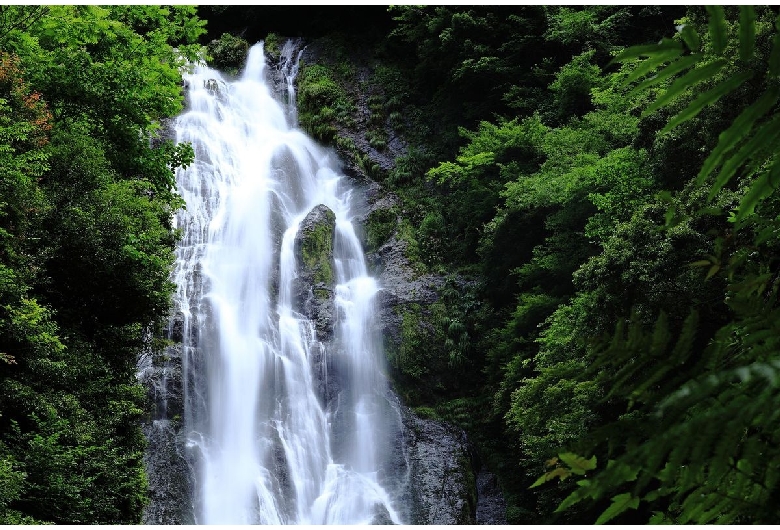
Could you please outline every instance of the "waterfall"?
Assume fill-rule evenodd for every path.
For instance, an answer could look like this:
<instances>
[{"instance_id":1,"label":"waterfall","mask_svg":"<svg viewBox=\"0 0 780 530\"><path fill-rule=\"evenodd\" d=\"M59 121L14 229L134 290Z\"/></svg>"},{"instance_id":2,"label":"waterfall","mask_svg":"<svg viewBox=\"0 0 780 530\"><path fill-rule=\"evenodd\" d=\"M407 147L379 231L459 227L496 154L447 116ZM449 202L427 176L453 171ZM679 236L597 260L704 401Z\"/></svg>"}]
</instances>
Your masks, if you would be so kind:
<instances>
[{"instance_id":1,"label":"waterfall","mask_svg":"<svg viewBox=\"0 0 780 530\"><path fill-rule=\"evenodd\" d=\"M195 486L192 500L194 521L204 524L333 524L404 523L405 514L398 506L398 486L387 469L388 454L400 429L400 420L389 393L383 369L381 344L372 319L378 283L368 274L362 250L351 221L358 213L352 190L332 152L316 144L296 127L294 80L299 55L289 42L284 49L282 94L273 89L261 42L250 49L245 70L236 81L200 64L187 77L189 108L176 121L177 142L191 142L195 152L195 163L177 171L177 187L187 207L177 215L176 226L182 231L173 278L177 286L176 303L182 318L186 446ZM307 215L322 204L335 214L333 249L333 336L326 337L298 307L296 239Z\"/></svg>"}]
</instances>

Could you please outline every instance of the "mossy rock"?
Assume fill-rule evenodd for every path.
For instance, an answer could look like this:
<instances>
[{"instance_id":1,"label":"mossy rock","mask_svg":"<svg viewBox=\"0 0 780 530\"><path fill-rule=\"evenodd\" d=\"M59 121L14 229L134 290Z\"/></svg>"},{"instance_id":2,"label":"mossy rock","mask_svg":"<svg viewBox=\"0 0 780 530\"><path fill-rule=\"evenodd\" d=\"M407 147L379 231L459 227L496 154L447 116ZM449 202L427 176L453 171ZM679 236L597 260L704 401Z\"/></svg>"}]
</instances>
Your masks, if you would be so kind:
<instances>
[{"instance_id":1,"label":"mossy rock","mask_svg":"<svg viewBox=\"0 0 780 530\"><path fill-rule=\"evenodd\" d=\"M324 205L318 205L310 211L301 223L295 241L295 254L297 262L297 277L294 284L295 309L312 320L321 339L326 339L332 334L335 323L335 277L334 246L336 218L334 212Z\"/></svg>"},{"instance_id":2,"label":"mossy rock","mask_svg":"<svg viewBox=\"0 0 780 530\"><path fill-rule=\"evenodd\" d=\"M302 275L311 276L313 287L321 285L330 287L335 283L333 260L333 247L335 235L335 222L336 218L334 212L324 205L318 205L309 213L301 224L295 243L296 253L302 267Z\"/></svg>"}]
</instances>

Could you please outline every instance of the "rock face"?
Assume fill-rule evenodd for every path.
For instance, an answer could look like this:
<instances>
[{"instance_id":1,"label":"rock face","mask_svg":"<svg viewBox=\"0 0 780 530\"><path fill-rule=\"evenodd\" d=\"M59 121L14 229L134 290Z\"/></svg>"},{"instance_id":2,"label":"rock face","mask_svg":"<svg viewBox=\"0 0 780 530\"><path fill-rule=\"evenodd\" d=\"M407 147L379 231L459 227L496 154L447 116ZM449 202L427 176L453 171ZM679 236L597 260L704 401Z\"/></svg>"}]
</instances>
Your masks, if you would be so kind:
<instances>
[{"instance_id":1,"label":"rock face","mask_svg":"<svg viewBox=\"0 0 780 530\"><path fill-rule=\"evenodd\" d=\"M446 525L475 524L477 494L472 463L472 455L465 432L449 424L435 420L421 418L405 408L403 419L407 440L407 447L411 481L411 524Z\"/></svg>"},{"instance_id":2,"label":"rock face","mask_svg":"<svg viewBox=\"0 0 780 530\"><path fill-rule=\"evenodd\" d=\"M294 244L298 275L294 282L294 309L303 314L315 323L315 328L321 340L328 340L332 335L335 322L335 266L333 256L333 249L335 234L335 213L324 205L318 205L309 212L300 225Z\"/></svg>"},{"instance_id":3,"label":"rock face","mask_svg":"<svg viewBox=\"0 0 780 530\"><path fill-rule=\"evenodd\" d=\"M183 411L182 367L181 343L166 348L160 356L146 351L140 358L138 364L138 378L147 390L149 401L153 406L151 416L142 426L148 445L144 457L149 485L150 502L144 513L143 524L192 524L191 492L192 488L190 469L183 452L184 442L181 426ZM171 333L176 337L177 329L181 341L179 321L174 319Z\"/></svg>"}]
</instances>

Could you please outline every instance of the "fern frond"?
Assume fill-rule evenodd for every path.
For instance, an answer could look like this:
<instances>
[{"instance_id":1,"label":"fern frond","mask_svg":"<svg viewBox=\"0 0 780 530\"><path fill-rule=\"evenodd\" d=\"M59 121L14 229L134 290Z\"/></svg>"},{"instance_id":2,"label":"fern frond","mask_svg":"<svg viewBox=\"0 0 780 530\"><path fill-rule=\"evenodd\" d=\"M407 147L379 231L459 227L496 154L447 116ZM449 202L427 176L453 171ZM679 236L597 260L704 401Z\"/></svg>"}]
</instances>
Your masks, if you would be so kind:
<instances>
[{"instance_id":1,"label":"fern frond","mask_svg":"<svg viewBox=\"0 0 780 530\"><path fill-rule=\"evenodd\" d=\"M725 16L725 12L723 6L717 5L706 6L706 10L708 14L709 26L709 33L713 48L715 54L721 55L725 49L727 41L727 26Z\"/></svg>"},{"instance_id":2,"label":"fern frond","mask_svg":"<svg viewBox=\"0 0 780 530\"><path fill-rule=\"evenodd\" d=\"M754 6L745 5L740 6L739 27L740 33L739 37L740 49L740 59L747 62L753 55L755 47L755 43L756 33L755 28L756 16Z\"/></svg>"},{"instance_id":3,"label":"fern frond","mask_svg":"<svg viewBox=\"0 0 780 530\"><path fill-rule=\"evenodd\" d=\"M723 59L719 59L708 64L699 67L691 71L674 81L671 86L643 111L642 116L644 117L669 104L682 94L687 90L696 86L701 83L714 77L728 63Z\"/></svg>"},{"instance_id":4,"label":"fern frond","mask_svg":"<svg viewBox=\"0 0 780 530\"><path fill-rule=\"evenodd\" d=\"M728 153L751 132L755 123L769 112L776 104L780 95L780 87L772 86L755 102L743 111L734 121L731 126L720 134L718 144L705 161L697 177L697 184L702 184Z\"/></svg>"}]
</instances>

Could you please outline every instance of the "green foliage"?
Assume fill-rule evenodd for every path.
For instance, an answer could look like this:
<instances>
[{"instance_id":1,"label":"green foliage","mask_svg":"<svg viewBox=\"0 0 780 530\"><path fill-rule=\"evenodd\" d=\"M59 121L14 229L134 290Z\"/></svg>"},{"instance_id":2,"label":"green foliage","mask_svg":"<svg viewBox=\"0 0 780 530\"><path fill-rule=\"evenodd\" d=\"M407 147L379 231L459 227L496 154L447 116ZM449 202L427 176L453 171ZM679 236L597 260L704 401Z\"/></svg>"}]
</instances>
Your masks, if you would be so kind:
<instances>
[{"instance_id":1,"label":"green foliage","mask_svg":"<svg viewBox=\"0 0 780 530\"><path fill-rule=\"evenodd\" d=\"M215 68L236 75L244 65L249 48L248 42L244 38L237 37L228 33L224 33L217 39L211 41L207 46L207 52L210 58L208 63Z\"/></svg>"},{"instance_id":2,"label":"green foliage","mask_svg":"<svg viewBox=\"0 0 780 530\"><path fill-rule=\"evenodd\" d=\"M298 101L300 125L316 138L324 142L329 142L334 139L336 132L336 124L346 122L352 111L352 105L349 101L343 88L335 79L335 75L330 67L321 64L307 65L303 64L298 79Z\"/></svg>"},{"instance_id":3,"label":"green foliage","mask_svg":"<svg viewBox=\"0 0 780 530\"><path fill-rule=\"evenodd\" d=\"M173 190L173 170L192 161L192 147L157 141L160 120L180 112L182 102L180 67L197 56L204 23L196 18L193 6L0 6L0 267L0 455L0 521L7 524L54 523L79 524L138 523L148 494L142 459L145 442L140 426L146 406L146 395L135 379L135 360L147 336L157 330L168 312L172 287L169 280L175 236L170 215L183 204Z\"/></svg>"},{"instance_id":4,"label":"green foliage","mask_svg":"<svg viewBox=\"0 0 780 530\"><path fill-rule=\"evenodd\" d=\"M576 57L569 63L561 67L550 87L554 94L553 103L559 118L564 121L574 116L580 116L592 109L590 91L598 82L600 71L599 67L591 63L594 53L593 51L588 51Z\"/></svg>"},{"instance_id":5,"label":"green foliage","mask_svg":"<svg viewBox=\"0 0 780 530\"><path fill-rule=\"evenodd\" d=\"M366 220L365 231L365 252L372 252L376 250L390 238L395 231L398 220L398 211L394 208L386 208L384 209L377 209L372 211Z\"/></svg>"},{"instance_id":6,"label":"green foliage","mask_svg":"<svg viewBox=\"0 0 780 530\"><path fill-rule=\"evenodd\" d=\"M771 114L778 98L770 67L775 45L767 58L753 55L774 39L766 22L775 13L739 8L739 32L731 21L737 13L718 6L707 9L709 25L706 37L687 24L676 39L630 49L616 57L619 62L647 56L635 69L643 74L628 77L627 84L662 69L652 82L644 81L631 93L640 96L655 85L664 87L643 115L677 104L660 135L671 134L707 111L730 115L697 176L693 167L685 192L676 197L667 192L646 218L657 228L646 227L629 238L623 228L606 241L603 254L592 259L574 277L600 313L614 311L618 327L611 333L607 319L583 321L591 336L609 332L611 340L596 342L585 350L589 361L577 377L607 390L599 406L604 418L575 442L589 455L592 450L606 455L608 464L587 478L558 506L560 511L585 501L612 501L595 521L630 520L633 512L651 521L689 524L768 523L779 516L773 498L777 495L776 440L780 431L778 420L777 299L777 202L774 195L775 122ZM754 96L735 110L716 107L719 101L739 93L758 76L765 76ZM658 283L660 265L673 272L668 290ZM726 188L736 174L740 180L734 192ZM690 90L698 86L708 87L696 97ZM636 214L625 229L641 221ZM693 54L675 60L686 48ZM678 256L689 256L687 269ZM619 273L619 281L604 282Z\"/></svg>"}]
</instances>

